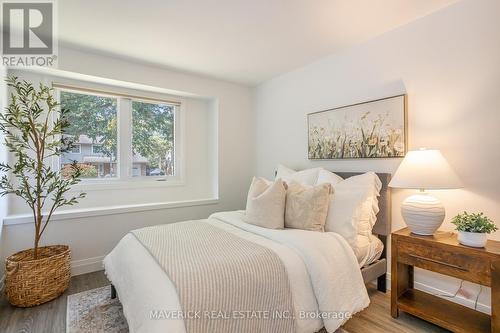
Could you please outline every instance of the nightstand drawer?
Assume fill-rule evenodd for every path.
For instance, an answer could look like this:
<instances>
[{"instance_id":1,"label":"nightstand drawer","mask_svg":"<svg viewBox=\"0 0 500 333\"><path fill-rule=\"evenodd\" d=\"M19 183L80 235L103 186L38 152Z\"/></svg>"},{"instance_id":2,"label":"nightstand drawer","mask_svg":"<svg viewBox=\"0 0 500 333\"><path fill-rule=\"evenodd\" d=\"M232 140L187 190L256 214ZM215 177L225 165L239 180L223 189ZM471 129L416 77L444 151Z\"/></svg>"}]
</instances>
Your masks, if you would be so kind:
<instances>
[{"instance_id":1,"label":"nightstand drawer","mask_svg":"<svg viewBox=\"0 0 500 333\"><path fill-rule=\"evenodd\" d=\"M455 251L444 249L443 246L436 247L431 244L427 244L414 242L398 239L399 244L398 249L398 261L405 264L456 277L462 279L488 286L491 286L491 278L490 263L488 259L483 256L476 256Z\"/></svg>"}]
</instances>

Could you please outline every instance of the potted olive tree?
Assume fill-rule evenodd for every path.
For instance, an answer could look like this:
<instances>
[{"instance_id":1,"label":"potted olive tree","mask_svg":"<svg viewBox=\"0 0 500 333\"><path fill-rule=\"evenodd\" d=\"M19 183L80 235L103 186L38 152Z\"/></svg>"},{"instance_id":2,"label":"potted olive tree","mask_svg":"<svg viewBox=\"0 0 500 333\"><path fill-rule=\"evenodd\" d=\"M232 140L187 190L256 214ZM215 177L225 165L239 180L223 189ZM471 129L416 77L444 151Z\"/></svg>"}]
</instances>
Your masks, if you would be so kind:
<instances>
[{"instance_id":1,"label":"potted olive tree","mask_svg":"<svg viewBox=\"0 0 500 333\"><path fill-rule=\"evenodd\" d=\"M498 229L494 223L486 216L482 213L470 213L465 212L462 214L458 214L452 219L452 223L455 225L458 232L458 241L463 245L475 247L485 247L487 240L487 234L494 232Z\"/></svg>"},{"instance_id":2,"label":"potted olive tree","mask_svg":"<svg viewBox=\"0 0 500 333\"><path fill-rule=\"evenodd\" d=\"M38 88L26 81L21 81L16 77L9 77L6 84L11 88L10 101L4 113L0 113L0 132L5 136L5 145L12 157L10 163L0 163L0 171L3 175L0 179L0 195L13 194L25 201L32 212L34 227L34 237L33 248L21 251L10 256L6 261L6 278L5 282L7 298L12 305L23 307L34 306L51 300L57 297L68 288L70 277L70 248L66 245L40 246L40 240L54 213L60 207L74 204L86 195L83 193L73 196L68 193L72 186L79 182L80 171L75 162L73 165L74 171L63 177L58 170L53 170L50 165L53 157L58 156L69 150L72 144L71 139L63 135L65 128L69 127L66 117L68 110L62 109L53 96L53 89L42 84Z\"/></svg>"}]
</instances>

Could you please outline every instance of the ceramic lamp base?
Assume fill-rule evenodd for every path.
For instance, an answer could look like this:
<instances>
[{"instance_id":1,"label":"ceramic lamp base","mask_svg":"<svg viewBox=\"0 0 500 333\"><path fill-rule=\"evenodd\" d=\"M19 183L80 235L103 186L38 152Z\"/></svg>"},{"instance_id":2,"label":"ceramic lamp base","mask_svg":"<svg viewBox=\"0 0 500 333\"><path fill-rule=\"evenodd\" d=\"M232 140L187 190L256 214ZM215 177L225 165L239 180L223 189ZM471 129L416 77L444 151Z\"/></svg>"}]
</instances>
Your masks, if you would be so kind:
<instances>
[{"instance_id":1,"label":"ceramic lamp base","mask_svg":"<svg viewBox=\"0 0 500 333\"><path fill-rule=\"evenodd\" d=\"M420 193L409 197L401 204L401 212L404 220L411 232L420 235L432 235L441 225L445 216L445 209L441 202L436 198L431 196L425 192Z\"/></svg>"}]
</instances>

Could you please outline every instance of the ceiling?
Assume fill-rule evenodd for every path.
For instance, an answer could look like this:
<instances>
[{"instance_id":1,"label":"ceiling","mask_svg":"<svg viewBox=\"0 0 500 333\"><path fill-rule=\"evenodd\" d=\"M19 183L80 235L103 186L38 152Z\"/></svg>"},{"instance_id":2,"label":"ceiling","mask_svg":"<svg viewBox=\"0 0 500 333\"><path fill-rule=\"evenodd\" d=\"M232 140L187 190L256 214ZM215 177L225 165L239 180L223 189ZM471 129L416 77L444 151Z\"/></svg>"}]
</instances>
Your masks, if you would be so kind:
<instances>
[{"instance_id":1,"label":"ceiling","mask_svg":"<svg viewBox=\"0 0 500 333\"><path fill-rule=\"evenodd\" d=\"M249 85L256 85L275 76L299 67L325 56L374 37L426 15L452 3L457 0L140 0L66 0L58 2L60 44L65 46L84 48L97 53L102 53L164 67L172 68Z\"/></svg>"}]
</instances>

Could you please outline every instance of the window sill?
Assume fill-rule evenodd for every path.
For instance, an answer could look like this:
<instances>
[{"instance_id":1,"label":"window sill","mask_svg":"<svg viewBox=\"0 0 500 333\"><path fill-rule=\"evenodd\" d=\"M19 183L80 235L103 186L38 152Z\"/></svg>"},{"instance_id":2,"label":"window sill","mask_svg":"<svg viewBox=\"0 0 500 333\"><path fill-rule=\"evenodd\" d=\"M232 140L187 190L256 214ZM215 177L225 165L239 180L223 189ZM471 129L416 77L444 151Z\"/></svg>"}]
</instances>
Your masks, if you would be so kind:
<instances>
[{"instance_id":1,"label":"window sill","mask_svg":"<svg viewBox=\"0 0 500 333\"><path fill-rule=\"evenodd\" d=\"M164 202L115 206L108 206L82 209L66 210L55 212L52 217L51 221L74 219L77 219L89 217L111 215L156 210L208 205L214 205L220 201L216 198L209 199L204 199L180 201ZM34 223L32 215L29 214L7 215L3 220L3 226L22 224L27 224Z\"/></svg>"}]
</instances>

